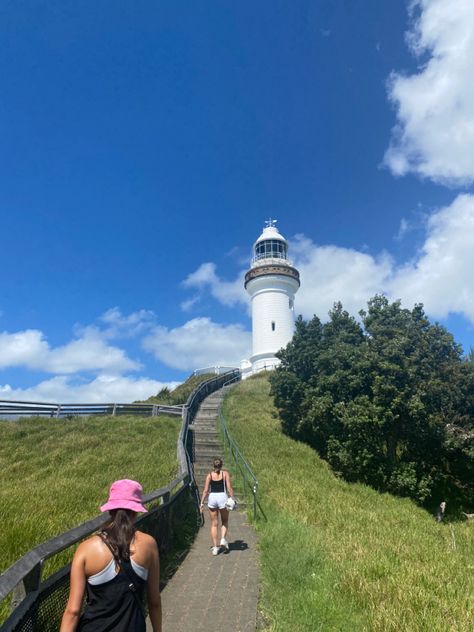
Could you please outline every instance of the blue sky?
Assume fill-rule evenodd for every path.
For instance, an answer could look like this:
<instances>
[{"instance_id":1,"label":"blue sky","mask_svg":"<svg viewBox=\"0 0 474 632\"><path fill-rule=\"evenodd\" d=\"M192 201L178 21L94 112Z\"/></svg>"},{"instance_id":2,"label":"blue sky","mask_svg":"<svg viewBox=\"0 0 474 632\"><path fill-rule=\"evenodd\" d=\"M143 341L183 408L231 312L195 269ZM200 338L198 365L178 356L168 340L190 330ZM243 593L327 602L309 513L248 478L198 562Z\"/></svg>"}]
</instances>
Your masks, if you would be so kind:
<instances>
[{"instance_id":1,"label":"blue sky","mask_svg":"<svg viewBox=\"0 0 474 632\"><path fill-rule=\"evenodd\" d=\"M83 2L27 0L0 5L0 216L1 220L0 365L0 398L57 401L127 401L152 395L163 385L179 382L198 366L236 362L249 355L250 321L241 279L250 259L251 247L269 216L278 218L278 227L290 242L290 255L301 271L302 285L295 302L296 313L324 316L337 299L355 315L377 291L402 300L407 307L422 301L430 317L445 324L467 351L474 342L474 151L474 86L471 63L474 55L474 8L462 0L421 0L414 3L347 0L235 2Z\"/></svg>"}]
</instances>

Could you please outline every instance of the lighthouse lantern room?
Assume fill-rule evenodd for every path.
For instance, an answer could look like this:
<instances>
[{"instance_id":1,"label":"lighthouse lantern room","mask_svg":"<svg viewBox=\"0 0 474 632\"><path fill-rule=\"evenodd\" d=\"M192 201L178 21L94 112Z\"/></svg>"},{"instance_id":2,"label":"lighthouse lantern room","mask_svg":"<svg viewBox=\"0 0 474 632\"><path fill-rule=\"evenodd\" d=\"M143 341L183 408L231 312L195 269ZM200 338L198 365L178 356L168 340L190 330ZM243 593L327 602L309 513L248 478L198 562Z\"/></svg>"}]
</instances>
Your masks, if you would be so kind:
<instances>
[{"instance_id":1,"label":"lighthouse lantern room","mask_svg":"<svg viewBox=\"0 0 474 632\"><path fill-rule=\"evenodd\" d=\"M264 230L254 244L251 266L245 276L245 288L251 299L252 331L252 357L242 363L243 378L260 371L274 368L280 363L275 355L281 348L286 346L293 336L294 326L294 297L300 285L299 272L288 259L288 243L275 226L276 220L269 219L265 223Z\"/></svg>"}]
</instances>

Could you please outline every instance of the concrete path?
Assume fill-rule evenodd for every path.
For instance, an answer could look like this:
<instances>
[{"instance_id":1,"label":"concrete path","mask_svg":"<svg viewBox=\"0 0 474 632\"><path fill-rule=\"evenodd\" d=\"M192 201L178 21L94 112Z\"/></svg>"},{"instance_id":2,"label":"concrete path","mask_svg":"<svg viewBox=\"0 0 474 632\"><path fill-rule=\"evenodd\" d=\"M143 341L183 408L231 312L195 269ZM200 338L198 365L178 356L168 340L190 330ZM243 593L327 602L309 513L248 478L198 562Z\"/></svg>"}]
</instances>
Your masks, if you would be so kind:
<instances>
[{"instance_id":1,"label":"concrete path","mask_svg":"<svg viewBox=\"0 0 474 632\"><path fill-rule=\"evenodd\" d=\"M245 514L235 511L231 516L229 534L230 552L212 556L210 546L209 527L207 523L200 531L189 554L162 593L163 613L163 632L207 632L211 629L224 630L228 632L254 632L256 628L256 619L259 583L257 566L256 536L253 529L247 524Z\"/></svg>"},{"instance_id":2,"label":"concrete path","mask_svg":"<svg viewBox=\"0 0 474 632\"><path fill-rule=\"evenodd\" d=\"M210 522L207 507L205 513L205 522L184 561L162 592L163 614L163 632L207 632L211 629L219 629L228 632L255 632L259 586L259 579L256 532L247 521L246 514L242 511L230 512L228 538L230 549L228 553L220 552L218 556L211 555ZM209 472L213 457L222 453L222 449L217 431L217 414L223 395L222 391L210 395L204 400L191 428L194 435L193 450L193 459L195 472L201 492L204 476ZM148 621L147 630L153 630Z\"/></svg>"}]
</instances>

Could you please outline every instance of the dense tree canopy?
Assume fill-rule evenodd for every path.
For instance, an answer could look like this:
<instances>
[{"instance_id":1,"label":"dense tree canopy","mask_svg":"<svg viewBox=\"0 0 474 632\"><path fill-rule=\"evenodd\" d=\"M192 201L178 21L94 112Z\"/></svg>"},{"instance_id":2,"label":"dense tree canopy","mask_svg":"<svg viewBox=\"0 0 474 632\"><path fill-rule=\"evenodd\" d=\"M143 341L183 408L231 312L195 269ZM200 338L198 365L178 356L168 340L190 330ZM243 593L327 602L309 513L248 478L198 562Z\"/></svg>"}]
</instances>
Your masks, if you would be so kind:
<instances>
[{"instance_id":1,"label":"dense tree canopy","mask_svg":"<svg viewBox=\"0 0 474 632\"><path fill-rule=\"evenodd\" d=\"M278 354L282 364L271 377L273 395L286 433L310 444L328 461L334 470L348 480L367 483L380 490L411 497L426 505L449 499L451 506L461 504L466 507L474 502L474 363L463 359L461 348L446 329L429 321L420 305L408 310L382 296L376 296L370 302L359 323L337 303L324 324L316 317L308 322L298 319L293 340Z\"/></svg>"}]
</instances>

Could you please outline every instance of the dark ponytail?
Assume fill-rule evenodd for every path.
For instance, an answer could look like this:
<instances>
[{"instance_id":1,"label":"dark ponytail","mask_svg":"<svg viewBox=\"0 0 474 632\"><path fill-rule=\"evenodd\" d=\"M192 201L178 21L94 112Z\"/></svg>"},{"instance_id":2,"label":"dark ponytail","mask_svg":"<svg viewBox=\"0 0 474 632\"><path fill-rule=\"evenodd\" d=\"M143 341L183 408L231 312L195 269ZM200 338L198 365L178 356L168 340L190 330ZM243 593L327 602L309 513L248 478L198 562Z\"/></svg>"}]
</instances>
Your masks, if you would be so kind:
<instances>
[{"instance_id":1,"label":"dark ponytail","mask_svg":"<svg viewBox=\"0 0 474 632\"><path fill-rule=\"evenodd\" d=\"M102 532L106 538L116 560L122 560L129 561L130 557L130 545L136 530L134 525L136 514L134 511L124 509L110 510L111 520L103 529Z\"/></svg>"}]
</instances>

